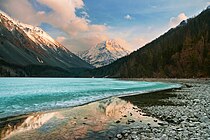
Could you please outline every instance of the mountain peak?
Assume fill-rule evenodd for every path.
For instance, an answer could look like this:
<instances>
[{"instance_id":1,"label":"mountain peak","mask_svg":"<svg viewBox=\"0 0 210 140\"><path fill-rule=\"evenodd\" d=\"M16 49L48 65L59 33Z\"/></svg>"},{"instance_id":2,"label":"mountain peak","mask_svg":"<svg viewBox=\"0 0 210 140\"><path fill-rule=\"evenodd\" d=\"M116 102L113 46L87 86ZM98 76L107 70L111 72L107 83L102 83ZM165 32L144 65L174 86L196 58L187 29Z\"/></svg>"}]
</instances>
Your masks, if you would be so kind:
<instances>
[{"instance_id":1,"label":"mountain peak","mask_svg":"<svg viewBox=\"0 0 210 140\"><path fill-rule=\"evenodd\" d=\"M100 43L99 43L95 46L86 51L78 53L78 56L84 60L88 62L96 67L101 67L107 65L120 58L129 54L130 52L121 46L117 41L113 40L107 40Z\"/></svg>"},{"instance_id":2,"label":"mountain peak","mask_svg":"<svg viewBox=\"0 0 210 140\"><path fill-rule=\"evenodd\" d=\"M58 67L67 70L70 68L92 68L92 66L82 60L63 46L56 41L49 35L43 30L39 27L36 27L28 24L22 23L12 18L5 13L1 11L0 12L0 61L4 61L6 63L23 67L34 65L39 66L45 66Z\"/></svg>"},{"instance_id":3,"label":"mountain peak","mask_svg":"<svg viewBox=\"0 0 210 140\"><path fill-rule=\"evenodd\" d=\"M131 54L105 67L98 69L92 71L91 76L98 77L112 77L131 78L135 77L142 78L158 78L162 77L179 78L191 78L210 77L210 44L209 34L210 28L210 10L204 10L197 16L189 19L181 23L182 26L169 31Z\"/></svg>"},{"instance_id":4,"label":"mountain peak","mask_svg":"<svg viewBox=\"0 0 210 140\"><path fill-rule=\"evenodd\" d=\"M106 41L105 42L106 48L110 51L123 51L121 50L128 51L126 50L122 47L121 46L118 42L117 44L117 41L113 40L108 40Z\"/></svg>"},{"instance_id":5,"label":"mountain peak","mask_svg":"<svg viewBox=\"0 0 210 140\"><path fill-rule=\"evenodd\" d=\"M34 43L39 44L44 44L49 47L53 47L54 49L61 48L65 50L68 50L65 48L52 38L52 37L39 27L38 26L34 26L20 22L19 21L12 18L2 11L0 11L1 22L7 29L11 31L14 30L22 30Z\"/></svg>"}]
</instances>

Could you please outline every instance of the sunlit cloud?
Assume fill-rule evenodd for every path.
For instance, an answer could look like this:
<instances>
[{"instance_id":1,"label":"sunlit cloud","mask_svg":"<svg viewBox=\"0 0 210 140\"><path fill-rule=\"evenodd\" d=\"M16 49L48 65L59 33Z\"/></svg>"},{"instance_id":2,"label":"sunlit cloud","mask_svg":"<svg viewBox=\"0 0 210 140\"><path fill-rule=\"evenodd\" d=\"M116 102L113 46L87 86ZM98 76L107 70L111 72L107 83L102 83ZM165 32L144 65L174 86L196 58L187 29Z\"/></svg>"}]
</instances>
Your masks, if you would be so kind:
<instances>
[{"instance_id":1,"label":"sunlit cloud","mask_svg":"<svg viewBox=\"0 0 210 140\"><path fill-rule=\"evenodd\" d=\"M59 36L56 38L56 42L57 41L60 43L65 43L63 42L67 39L63 36Z\"/></svg>"},{"instance_id":2,"label":"sunlit cloud","mask_svg":"<svg viewBox=\"0 0 210 140\"><path fill-rule=\"evenodd\" d=\"M36 11L32 6L30 2L26 0L12 1L14 0L8 0L0 3L6 7L8 13L13 17L21 21L22 22L34 25L34 26L38 26L42 23L47 23L53 26L54 27L61 29L62 31L66 33L65 40L64 37L57 37L56 39L71 50L72 48L74 51L82 49L87 49L87 47L91 47L92 45L101 41L103 41L104 37L105 36L103 32L107 31L107 26L105 25L90 24L89 20L87 18L89 17L88 13L83 11L82 13L83 17L78 17L76 14L76 10L84 8L84 4L82 0L64 0L61 2L57 0L38 0L36 1L48 7L53 10L47 14L45 11ZM98 41L94 43L93 43L89 40L94 41ZM73 45L75 44L76 46Z\"/></svg>"},{"instance_id":3,"label":"sunlit cloud","mask_svg":"<svg viewBox=\"0 0 210 140\"><path fill-rule=\"evenodd\" d=\"M0 0L0 9L7 13L12 17L22 22L36 26L40 26L56 39L59 42L74 52L86 50L103 41L110 39L118 40L122 46L130 50L135 50L143 46L167 31L169 29L178 25L183 20L188 18L185 13L189 15L193 15L198 11L194 8L200 9L205 8L206 4L210 5L208 1L195 0L192 4L192 2L177 0L180 2L174 1L165 1L161 3L154 2L140 1L136 0L134 1L135 5L129 1L123 0L125 1L118 0L114 1L115 4L121 6L112 7L113 3L103 0L98 3L97 0L61 0L63 1L55 0ZM45 29L45 25L51 25ZM38 5L41 5L41 8L37 8ZM35 6L33 3L39 3ZM115 11L113 13L113 7Z\"/></svg>"},{"instance_id":4,"label":"sunlit cloud","mask_svg":"<svg viewBox=\"0 0 210 140\"><path fill-rule=\"evenodd\" d=\"M184 14L186 13L180 13L177 17L173 17L170 19L169 26L173 28L180 24L181 21L188 19L188 17Z\"/></svg>"},{"instance_id":5,"label":"sunlit cloud","mask_svg":"<svg viewBox=\"0 0 210 140\"><path fill-rule=\"evenodd\" d=\"M14 18L20 20L20 21L29 24L33 24L31 25L37 26L44 20L45 16L45 12L41 11L35 11L32 6L30 2L26 0L20 0L16 1L12 0L8 0L6 1L1 1L1 6L4 7L6 13L7 13Z\"/></svg>"},{"instance_id":6,"label":"sunlit cloud","mask_svg":"<svg viewBox=\"0 0 210 140\"><path fill-rule=\"evenodd\" d=\"M135 44L133 45L142 47L147 44L145 43L148 43L148 40L143 37L137 37L132 39L132 44Z\"/></svg>"}]
</instances>

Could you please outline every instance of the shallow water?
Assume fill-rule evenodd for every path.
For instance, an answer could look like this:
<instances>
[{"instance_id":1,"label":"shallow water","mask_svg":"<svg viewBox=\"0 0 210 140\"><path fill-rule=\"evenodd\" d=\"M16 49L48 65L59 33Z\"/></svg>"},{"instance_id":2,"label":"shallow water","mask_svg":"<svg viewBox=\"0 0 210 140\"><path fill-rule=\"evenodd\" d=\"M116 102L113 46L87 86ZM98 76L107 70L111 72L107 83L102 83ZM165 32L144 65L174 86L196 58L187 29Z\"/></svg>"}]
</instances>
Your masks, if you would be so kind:
<instances>
[{"instance_id":1,"label":"shallow water","mask_svg":"<svg viewBox=\"0 0 210 140\"><path fill-rule=\"evenodd\" d=\"M40 111L75 106L83 104L112 96L116 96L127 95L137 93L142 93L154 91L167 89L180 87L181 85L177 84L173 84L158 82L149 82L131 81L127 81L112 79L108 79L100 78L102 79L88 78L0 78L0 118L32 112L36 111Z\"/></svg>"}]
</instances>

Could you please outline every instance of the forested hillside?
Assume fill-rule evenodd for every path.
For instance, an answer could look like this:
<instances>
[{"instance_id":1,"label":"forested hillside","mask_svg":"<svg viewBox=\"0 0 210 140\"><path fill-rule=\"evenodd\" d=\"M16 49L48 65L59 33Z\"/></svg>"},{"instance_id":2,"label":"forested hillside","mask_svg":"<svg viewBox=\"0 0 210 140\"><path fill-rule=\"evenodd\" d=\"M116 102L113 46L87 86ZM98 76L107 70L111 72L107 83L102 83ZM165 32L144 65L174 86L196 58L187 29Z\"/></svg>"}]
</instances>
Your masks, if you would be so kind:
<instances>
[{"instance_id":1,"label":"forested hillside","mask_svg":"<svg viewBox=\"0 0 210 140\"><path fill-rule=\"evenodd\" d=\"M166 33L145 46L134 52L130 55L126 57L122 58L115 62L107 66L100 68L91 71L91 75L98 77L152 77L173 77L182 78L205 77L210 77L210 9L207 9L201 13L201 14L194 18L189 19L178 26L170 30Z\"/></svg>"}]
</instances>

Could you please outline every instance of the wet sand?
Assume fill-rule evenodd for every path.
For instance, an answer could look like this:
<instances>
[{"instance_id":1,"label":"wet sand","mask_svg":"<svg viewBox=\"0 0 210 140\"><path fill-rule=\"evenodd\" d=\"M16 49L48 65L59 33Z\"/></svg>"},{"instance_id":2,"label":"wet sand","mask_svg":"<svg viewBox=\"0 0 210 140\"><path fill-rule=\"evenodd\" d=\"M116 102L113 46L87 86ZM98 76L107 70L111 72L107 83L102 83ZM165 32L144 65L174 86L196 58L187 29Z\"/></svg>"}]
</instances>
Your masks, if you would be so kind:
<instances>
[{"instance_id":1,"label":"wet sand","mask_svg":"<svg viewBox=\"0 0 210 140\"><path fill-rule=\"evenodd\" d=\"M123 97L114 97L98 101L81 106L72 108L68 108L47 112L40 112L27 115L9 118L1 120L0 119L1 139L134 139L131 137L150 139L156 138L152 133L153 128L158 129L162 129L162 127L170 126L170 124L174 125L171 120L167 119L167 116L161 115L160 112L155 111L154 106L157 110L163 106L167 111L167 107L174 108L178 106L186 106L186 103L176 101L180 98L180 94L185 94L185 89L188 89L191 93L191 87L197 84L202 85L208 85L210 80L191 80L184 79L180 80L174 79L128 79L131 80L156 81L180 83L186 85L183 89L177 89L144 94L135 95ZM157 138L161 138L165 134L161 134ZM192 92L194 93L196 89L194 88Z\"/></svg>"}]
</instances>

